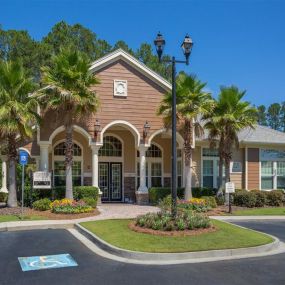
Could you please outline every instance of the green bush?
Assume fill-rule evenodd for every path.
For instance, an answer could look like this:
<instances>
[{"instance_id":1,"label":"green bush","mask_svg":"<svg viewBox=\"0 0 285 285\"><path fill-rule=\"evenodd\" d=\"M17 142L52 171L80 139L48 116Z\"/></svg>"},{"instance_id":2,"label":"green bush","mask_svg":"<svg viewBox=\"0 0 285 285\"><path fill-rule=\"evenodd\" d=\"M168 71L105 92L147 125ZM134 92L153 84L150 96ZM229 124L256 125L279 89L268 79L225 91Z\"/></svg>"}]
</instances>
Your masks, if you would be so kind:
<instances>
[{"instance_id":1,"label":"green bush","mask_svg":"<svg viewBox=\"0 0 285 285\"><path fill-rule=\"evenodd\" d=\"M240 191L236 191L238 192L234 193L234 204L237 206L248 207L250 208L255 207L257 199L255 193L254 193L250 191L242 190Z\"/></svg>"},{"instance_id":2,"label":"green bush","mask_svg":"<svg viewBox=\"0 0 285 285\"><path fill-rule=\"evenodd\" d=\"M73 190L74 199L77 200L79 200L85 198L93 198L97 200L98 198L99 191L97 187L91 186L75 186Z\"/></svg>"},{"instance_id":3,"label":"green bush","mask_svg":"<svg viewBox=\"0 0 285 285\"><path fill-rule=\"evenodd\" d=\"M207 206L212 208L216 208L217 206L216 198L213 196L202 196L201 198L205 200Z\"/></svg>"},{"instance_id":4,"label":"green bush","mask_svg":"<svg viewBox=\"0 0 285 285\"><path fill-rule=\"evenodd\" d=\"M0 202L5 203L7 203L8 197L8 193L6 193L0 192Z\"/></svg>"},{"instance_id":5,"label":"green bush","mask_svg":"<svg viewBox=\"0 0 285 285\"><path fill-rule=\"evenodd\" d=\"M221 206L225 204L225 196L223 195L218 195L220 196L215 196L215 199L218 206Z\"/></svg>"},{"instance_id":6,"label":"green bush","mask_svg":"<svg viewBox=\"0 0 285 285\"><path fill-rule=\"evenodd\" d=\"M87 205L93 207L91 208L96 208L97 204L97 199L86 197L81 199L87 204Z\"/></svg>"},{"instance_id":7,"label":"green bush","mask_svg":"<svg viewBox=\"0 0 285 285\"><path fill-rule=\"evenodd\" d=\"M92 212L94 209L90 206L86 204L83 200L77 201L69 199L63 199L61 200L57 200L53 201L50 205L51 206L51 210L53 213L62 214L72 214L85 213Z\"/></svg>"},{"instance_id":8,"label":"green bush","mask_svg":"<svg viewBox=\"0 0 285 285\"><path fill-rule=\"evenodd\" d=\"M187 212L178 212L174 220L169 213L165 212L153 213L149 213L145 215L137 217L135 222L137 226L148 228L155 230L168 231L182 231L188 229L190 230L202 228L207 228L211 226L210 220L207 216L193 212Z\"/></svg>"},{"instance_id":9,"label":"green bush","mask_svg":"<svg viewBox=\"0 0 285 285\"><path fill-rule=\"evenodd\" d=\"M50 209L50 207L51 201L47 198L43 198L45 199L41 199L34 202L33 203L32 205L33 209L41 211L45 211Z\"/></svg>"},{"instance_id":10,"label":"green bush","mask_svg":"<svg viewBox=\"0 0 285 285\"><path fill-rule=\"evenodd\" d=\"M282 190L272 190L274 191L270 191L266 192L267 200L267 205L272 206L282 206L283 204L284 194Z\"/></svg>"},{"instance_id":11,"label":"green bush","mask_svg":"<svg viewBox=\"0 0 285 285\"><path fill-rule=\"evenodd\" d=\"M154 187L149 189L149 197L150 203L156 205L167 196L171 194L171 188L169 187ZM216 194L216 190L214 189L197 187L193 187L192 190L192 194L194 198L200 198L203 196L213 196ZM185 189L183 188L178 188L177 191L177 195L179 199L183 199L184 197L184 193Z\"/></svg>"},{"instance_id":12,"label":"green bush","mask_svg":"<svg viewBox=\"0 0 285 285\"><path fill-rule=\"evenodd\" d=\"M171 194L171 188L169 187L153 187L149 189L149 199L151 204L155 204L156 205L167 196ZM177 191L177 195L179 198L183 198L184 194L184 189L182 188L178 188Z\"/></svg>"},{"instance_id":13,"label":"green bush","mask_svg":"<svg viewBox=\"0 0 285 285\"><path fill-rule=\"evenodd\" d=\"M250 192L252 193L256 196L256 200L255 207L265 207L263 206L267 205L267 196L265 191L253 190Z\"/></svg>"}]
</instances>

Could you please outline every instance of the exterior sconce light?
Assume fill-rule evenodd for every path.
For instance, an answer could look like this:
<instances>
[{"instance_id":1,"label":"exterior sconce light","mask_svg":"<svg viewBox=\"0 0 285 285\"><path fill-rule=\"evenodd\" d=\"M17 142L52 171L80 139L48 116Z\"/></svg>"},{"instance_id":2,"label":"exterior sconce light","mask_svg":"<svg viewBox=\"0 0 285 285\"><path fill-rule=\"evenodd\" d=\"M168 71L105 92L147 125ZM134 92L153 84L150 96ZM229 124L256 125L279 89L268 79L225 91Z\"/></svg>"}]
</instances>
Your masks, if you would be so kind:
<instances>
[{"instance_id":1,"label":"exterior sconce light","mask_svg":"<svg viewBox=\"0 0 285 285\"><path fill-rule=\"evenodd\" d=\"M144 140L146 138L148 134L150 129L150 126L147 120L144 125L143 134L143 135Z\"/></svg>"},{"instance_id":2,"label":"exterior sconce light","mask_svg":"<svg viewBox=\"0 0 285 285\"><path fill-rule=\"evenodd\" d=\"M101 131L101 125L98 119L96 119L96 121L94 125L94 137L96 141L98 136Z\"/></svg>"}]
</instances>

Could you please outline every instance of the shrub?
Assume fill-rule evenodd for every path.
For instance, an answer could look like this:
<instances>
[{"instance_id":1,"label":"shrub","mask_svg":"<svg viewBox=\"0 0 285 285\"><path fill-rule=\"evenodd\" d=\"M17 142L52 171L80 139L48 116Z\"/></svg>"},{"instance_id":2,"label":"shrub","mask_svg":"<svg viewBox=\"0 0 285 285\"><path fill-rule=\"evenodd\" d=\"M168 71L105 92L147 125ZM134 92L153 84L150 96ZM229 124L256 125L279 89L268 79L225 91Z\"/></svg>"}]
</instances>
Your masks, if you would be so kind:
<instances>
[{"instance_id":1,"label":"shrub","mask_svg":"<svg viewBox=\"0 0 285 285\"><path fill-rule=\"evenodd\" d=\"M211 209L207 206L205 200L200 198L193 198L188 201L184 200L179 200L177 204L179 210L180 209L189 210L199 212L206 212Z\"/></svg>"},{"instance_id":2,"label":"shrub","mask_svg":"<svg viewBox=\"0 0 285 285\"><path fill-rule=\"evenodd\" d=\"M87 205L93 207L91 208L96 208L97 204L97 199L86 197L81 199L83 200L81 201L84 201Z\"/></svg>"},{"instance_id":3,"label":"shrub","mask_svg":"<svg viewBox=\"0 0 285 285\"><path fill-rule=\"evenodd\" d=\"M77 201L69 199L63 199L61 200L55 200L55 201L51 203L51 209L53 213L73 214L82 213L92 212L93 210L93 208L85 203L83 200Z\"/></svg>"},{"instance_id":4,"label":"shrub","mask_svg":"<svg viewBox=\"0 0 285 285\"><path fill-rule=\"evenodd\" d=\"M218 206L224 205L225 203L225 199L224 195L218 195L220 196L215 196L215 199Z\"/></svg>"},{"instance_id":5,"label":"shrub","mask_svg":"<svg viewBox=\"0 0 285 285\"><path fill-rule=\"evenodd\" d=\"M282 190L272 190L274 191L270 191L266 192L267 201L267 205L272 206L282 206L283 204L283 202L284 194Z\"/></svg>"},{"instance_id":6,"label":"shrub","mask_svg":"<svg viewBox=\"0 0 285 285\"><path fill-rule=\"evenodd\" d=\"M255 207L256 203L256 197L255 193L249 192L251 191L242 190L240 191L236 191L238 192L234 193L234 204L238 206L248 207L250 208Z\"/></svg>"},{"instance_id":7,"label":"shrub","mask_svg":"<svg viewBox=\"0 0 285 285\"><path fill-rule=\"evenodd\" d=\"M91 186L75 186L73 190L74 199L76 200L80 200L84 198L92 198L96 200L96 204L97 203L99 191L97 187Z\"/></svg>"},{"instance_id":8,"label":"shrub","mask_svg":"<svg viewBox=\"0 0 285 285\"><path fill-rule=\"evenodd\" d=\"M201 197L204 201L205 199L206 206L213 208L216 208L217 206L216 198L213 196L203 196Z\"/></svg>"},{"instance_id":9,"label":"shrub","mask_svg":"<svg viewBox=\"0 0 285 285\"><path fill-rule=\"evenodd\" d=\"M153 213L149 213L145 215L137 217L135 221L136 225L141 227L148 228L155 230L170 231L182 231L186 229L190 229L190 230L202 228L207 228L211 226L210 220L207 216L189 211L185 212L179 212L174 220L169 213L165 212Z\"/></svg>"},{"instance_id":10,"label":"shrub","mask_svg":"<svg viewBox=\"0 0 285 285\"><path fill-rule=\"evenodd\" d=\"M5 203L7 203L8 197L8 193L0 192L0 202Z\"/></svg>"},{"instance_id":11,"label":"shrub","mask_svg":"<svg viewBox=\"0 0 285 285\"><path fill-rule=\"evenodd\" d=\"M171 194L171 188L169 187L154 187L149 189L149 199L151 204L155 204L156 205L167 196ZM194 198L200 198L203 196L213 196L216 194L216 190L209 188L193 187L192 190L192 194ZM183 188L178 188L177 191L177 195L179 199L183 199L184 197L184 193L185 189Z\"/></svg>"},{"instance_id":12,"label":"shrub","mask_svg":"<svg viewBox=\"0 0 285 285\"><path fill-rule=\"evenodd\" d=\"M43 198L45 199L36 200L38 201L33 202L32 206L35 210L44 211L49 210L50 208L51 201L47 198Z\"/></svg>"},{"instance_id":13,"label":"shrub","mask_svg":"<svg viewBox=\"0 0 285 285\"><path fill-rule=\"evenodd\" d=\"M171 188L169 187L153 187L149 189L149 199L151 204L155 204L156 205L167 196L171 194ZM177 195L179 198L183 198L184 194L184 189L182 188L178 188L177 191Z\"/></svg>"},{"instance_id":14,"label":"shrub","mask_svg":"<svg viewBox=\"0 0 285 285\"><path fill-rule=\"evenodd\" d=\"M264 207L267 203L267 197L266 192L257 190L252 190L251 193L253 193L255 195L256 199L255 207Z\"/></svg>"}]
</instances>

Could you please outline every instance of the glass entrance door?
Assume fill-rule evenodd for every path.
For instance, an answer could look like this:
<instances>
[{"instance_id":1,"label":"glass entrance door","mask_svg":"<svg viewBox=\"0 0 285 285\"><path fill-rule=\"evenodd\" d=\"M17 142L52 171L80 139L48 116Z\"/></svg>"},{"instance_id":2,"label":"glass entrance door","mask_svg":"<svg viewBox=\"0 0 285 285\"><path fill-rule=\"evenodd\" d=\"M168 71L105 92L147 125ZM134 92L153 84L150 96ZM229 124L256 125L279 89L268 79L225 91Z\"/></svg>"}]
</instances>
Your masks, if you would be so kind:
<instances>
[{"instance_id":1,"label":"glass entrance door","mask_svg":"<svg viewBox=\"0 0 285 285\"><path fill-rule=\"evenodd\" d=\"M118 162L100 162L99 165L99 185L100 189L102 192L102 201L121 201L122 199L122 163Z\"/></svg>"}]
</instances>

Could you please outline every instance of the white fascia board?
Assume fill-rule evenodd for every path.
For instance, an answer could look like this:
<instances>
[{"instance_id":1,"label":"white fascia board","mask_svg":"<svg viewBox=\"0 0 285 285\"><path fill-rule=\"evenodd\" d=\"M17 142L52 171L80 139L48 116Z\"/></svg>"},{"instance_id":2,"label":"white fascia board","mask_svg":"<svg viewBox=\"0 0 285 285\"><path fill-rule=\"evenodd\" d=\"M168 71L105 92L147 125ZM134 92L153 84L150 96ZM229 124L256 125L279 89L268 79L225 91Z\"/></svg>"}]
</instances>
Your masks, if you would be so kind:
<instances>
[{"instance_id":1,"label":"white fascia board","mask_svg":"<svg viewBox=\"0 0 285 285\"><path fill-rule=\"evenodd\" d=\"M137 70L159 85L164 89L168 91L171 91L172 87L170 83L162 77L155 72L149 68L144 64L123 50L119 49L99 59L92 63L90 70L91 72L95 72L116 61L120 59L128 63Z\"/></svg>"}]
</instances>

